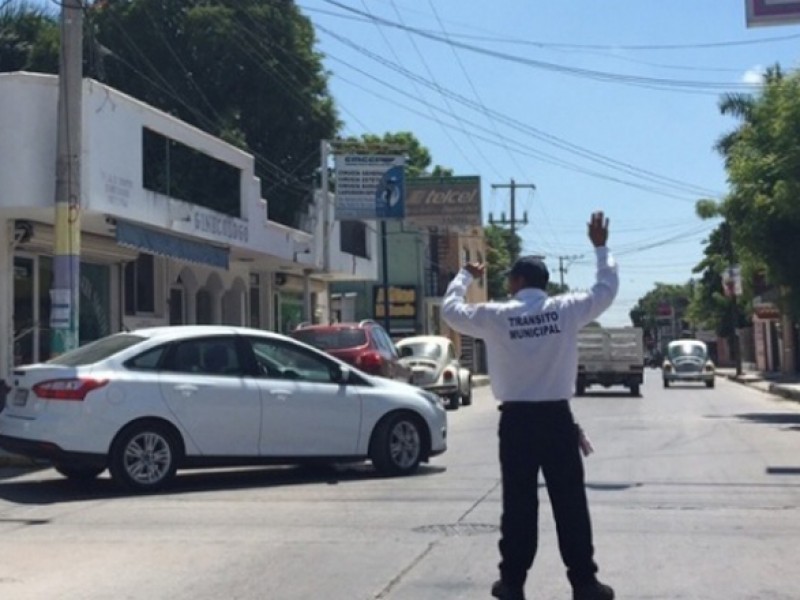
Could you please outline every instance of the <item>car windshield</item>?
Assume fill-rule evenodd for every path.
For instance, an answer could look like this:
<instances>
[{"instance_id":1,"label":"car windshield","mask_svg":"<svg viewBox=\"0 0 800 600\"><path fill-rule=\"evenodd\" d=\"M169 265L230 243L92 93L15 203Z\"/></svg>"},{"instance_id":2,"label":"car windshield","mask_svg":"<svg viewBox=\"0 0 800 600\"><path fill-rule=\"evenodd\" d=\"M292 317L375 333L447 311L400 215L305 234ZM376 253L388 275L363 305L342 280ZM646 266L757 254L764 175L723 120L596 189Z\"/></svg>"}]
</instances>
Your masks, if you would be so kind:
<instances>
[{"instance_id":1,"label":"car windshield","mask_svg":"<svg viewBox=\"0 0 800 600\"><path fill-rule=\"evenodd\" d=\"M432 359L439 359L442 355L442 349L440 345L432 342L418 342L416 343L405 343L400 346L402 351L403 356Z\"/></svg>"},{"instance_id":2,"label":"car windshield","mask_svg":"<svg viewBox=\"0 0 800 600\"><path fill-rule=\"evenodd\" d=\"M116 334L101 339L67 352L47 361L47 364L72 367L94 364L147 339L143 336L128 334Z\"/></svg>"},{"instance_id":3,"label":"car windshield","mask_svg":"<svg viewBox=\"0 0 800 600\"><path fill-rule=\"evenodd\" d=\"M703 346L695 344L677 344L669 348L668 354L671 359L682 357L694 357L704 359L706 358L706 350Z\"/></svg>"},{"instance_id":4,"label":"car windshield","mask_svg":"<svg viewBox=\"0 0 800 600\"><path fill-rule=\"evenodd\" d=\"M343 328L339 329L317 330L312 329L300 330L293 331L291 336L300 341L315 347L321 350L332 350L352 348L362 346L367 343L366 333L362 329L356 328Z\"/></svg>"}]
</instances>

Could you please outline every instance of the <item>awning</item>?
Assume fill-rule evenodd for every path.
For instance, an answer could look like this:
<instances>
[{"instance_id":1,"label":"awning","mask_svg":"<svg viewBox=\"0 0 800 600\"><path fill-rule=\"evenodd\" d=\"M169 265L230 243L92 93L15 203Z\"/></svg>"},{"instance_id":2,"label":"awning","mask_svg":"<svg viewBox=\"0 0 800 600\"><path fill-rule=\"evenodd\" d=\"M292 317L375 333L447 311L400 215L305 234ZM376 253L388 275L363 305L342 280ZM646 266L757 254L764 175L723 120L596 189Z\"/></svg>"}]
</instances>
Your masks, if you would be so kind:
<instances>
[{"instance_id":1,"label":"awning","mask_svg":"<svg viewBox=\"0 0 800 600\"><path fill-rule=\"evenodd\" d=\"M227 269L229 265L229 251L209 244L183 238L164 232L158 231L118 220L116 224L116 240L118 244L151 254Z\"/></svg>"}]
</instances>

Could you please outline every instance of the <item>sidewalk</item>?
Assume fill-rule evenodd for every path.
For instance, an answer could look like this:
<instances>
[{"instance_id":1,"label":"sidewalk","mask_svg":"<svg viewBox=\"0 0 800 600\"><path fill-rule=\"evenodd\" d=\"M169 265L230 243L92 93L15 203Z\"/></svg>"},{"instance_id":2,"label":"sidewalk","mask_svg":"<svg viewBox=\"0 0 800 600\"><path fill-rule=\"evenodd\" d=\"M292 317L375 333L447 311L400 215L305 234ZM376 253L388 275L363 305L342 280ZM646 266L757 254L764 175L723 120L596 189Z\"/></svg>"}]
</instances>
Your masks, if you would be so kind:
<instances>
[{"instance_id":1,"label":"sidewalk","mask_svg":"<svg viewBox=\"0 0 800 600\"><path fill-rule=\"evenodd\" d=\"M490 382L488 375L474 374L472 377L472 383L473 387L480 387L489 386Z\"/></svg>"},{"instance_id":2,"label":"sidewalk","mask_svg":"<svg viewBox=\"0 0 800 600\"><path fill-rule=\"evenodd\" d=\"M783 397L783 398L800 402L800 376L788 377L780 375L782 374L764 373L754 371L743 371L741 375L737 377L734 369L723 368L719 368L715 371L717 375L760 390L764 392Z\"/></svg>"}]
</instances>

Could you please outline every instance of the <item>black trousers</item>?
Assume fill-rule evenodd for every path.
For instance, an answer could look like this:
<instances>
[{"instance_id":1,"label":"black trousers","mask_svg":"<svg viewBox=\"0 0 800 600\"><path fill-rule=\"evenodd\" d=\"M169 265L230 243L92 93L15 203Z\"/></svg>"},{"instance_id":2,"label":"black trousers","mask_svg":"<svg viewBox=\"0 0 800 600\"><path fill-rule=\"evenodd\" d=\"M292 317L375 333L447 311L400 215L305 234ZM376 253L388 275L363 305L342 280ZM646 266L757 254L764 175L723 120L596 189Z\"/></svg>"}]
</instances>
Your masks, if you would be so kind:
<instances>
[{"instance_id":1,"label":"black trousers","mask_svg":"<svg viewBox=\"0 0 800 600\"><path fill-rule=\"evenodd\" d=\"M538 472L542 469L556 524L560 552L571 584L577 586L594 582L597 567L593 560L592 534L584 483L584 470L579 444L579 434L567 400L559 401L506 403L502 404L499 432L503 493L503 509L499 547L501 556L500 569L502 580L512 586L522 586L533 563L538 544Z\"/></svg>"}]
</instances>

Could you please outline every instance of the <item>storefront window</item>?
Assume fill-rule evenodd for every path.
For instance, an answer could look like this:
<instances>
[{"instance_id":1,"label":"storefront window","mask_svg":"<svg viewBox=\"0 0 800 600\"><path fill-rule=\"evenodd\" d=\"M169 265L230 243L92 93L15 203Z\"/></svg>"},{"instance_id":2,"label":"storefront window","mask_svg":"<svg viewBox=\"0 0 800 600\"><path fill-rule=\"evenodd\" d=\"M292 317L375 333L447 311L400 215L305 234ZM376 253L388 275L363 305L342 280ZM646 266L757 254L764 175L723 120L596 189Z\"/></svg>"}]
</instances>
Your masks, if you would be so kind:
<instances>
[{"instance_id":1,"label":"storefront window","mask_svg":"<svg viewBox=\"0 0 800 600\"><path fill-rule=\"evenodd\" d=\"M147 254L140 254L136 260L125 265L125 315L132 315L140 313L153 313L155 309L155 273L154 256Z\"/></svg>"}]
</instances>

